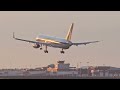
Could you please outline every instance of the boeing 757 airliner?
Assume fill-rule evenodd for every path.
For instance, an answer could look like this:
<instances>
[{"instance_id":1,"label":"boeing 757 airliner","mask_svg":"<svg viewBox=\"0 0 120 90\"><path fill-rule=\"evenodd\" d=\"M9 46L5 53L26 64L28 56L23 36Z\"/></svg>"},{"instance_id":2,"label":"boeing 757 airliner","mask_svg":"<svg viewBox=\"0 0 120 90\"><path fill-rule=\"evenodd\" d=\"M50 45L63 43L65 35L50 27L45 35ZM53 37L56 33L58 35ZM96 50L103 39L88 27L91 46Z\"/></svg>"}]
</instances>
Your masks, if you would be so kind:
<instances>
[{"instance_id":1,"label":"boeing 757 airliner","mask_svg":"<svg viewBox=\"0 0 120 90\"><path fill-rule=\"evenodd\" d=\"M74 23L72 23L68 32L65 38L61 38L50 36L44 35L40 35L36 37L36 41L27 40L18 38L16 38L13 31L13 38L16 40L25 41L26 42L33 43L33 47L36 48L40 48L40 50L42 50L42 46L45 46L45 48L44 52L47 53L48 53L47 47L50 46L48 47L60 48L63 50L59 52L64 53L63 49L64 51L64 49L68 49L73 45L77 45L75 46L82 45L86 45L87 44L99 42L99 41L84 42L79 43L75 43L71 42L71 39L73 28Z\"/></svg>"}]
</instances>

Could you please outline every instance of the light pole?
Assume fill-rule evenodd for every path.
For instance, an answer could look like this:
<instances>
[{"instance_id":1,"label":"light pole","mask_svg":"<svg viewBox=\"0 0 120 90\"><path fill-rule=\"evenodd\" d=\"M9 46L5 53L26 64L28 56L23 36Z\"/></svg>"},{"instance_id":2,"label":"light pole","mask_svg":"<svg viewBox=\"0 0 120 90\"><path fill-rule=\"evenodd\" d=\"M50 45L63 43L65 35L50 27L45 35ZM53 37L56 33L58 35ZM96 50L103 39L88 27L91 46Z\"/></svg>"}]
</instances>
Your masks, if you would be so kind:
<instances>
[{"instance_id":1,"label":"light pole","mask_svg":"<svg viewBox=\"0 0 120 90\"><path fill-rule=\"evenodd\" d=\"M87 71L88 77L89 75L89 62L87 62L87 68L88 66Z\"/></svg>"},{"instance_id":2,"label":"light pole","mask_svg":"<svg viewBox=\"0 0 120 90\"><path fill-rule=\"evenodd\" d=\"M87 62L87 66L89 66L89 62Z\"/></svg>"},{"instance_id":3,"label":"light pole","mask_svg":"<svg viewBox=\"0 0 120 90\"><path fill-rule=\"evenodd\" d=\"M82 76L81 69L81 63L83 62L80 62L80 76Z\"/></svg>"},{"instance_id":4,"label":"light pole","mask_svg":"<svg viewBox=\"0 0 120 90\"><path fill-rule=\"evenodd\" d=\"M80 66L81 68L81 63L83 62L80 62Z\"/></svg>"},{"instance_id":5,"label":"light pole","mask_svg":"<svg viewBox=\"0 0 120 90\"><path fill-rule=\"evenodd\" d=\"M103 68L103 76L105 76L105 71ZM103 66L105 69L105 64L103 64Z\"/></svg>"},{"instance_id":6,"label":"light pole","mask_svg":"<svg viewBox=\"0 0 120 90\"><path fill-rule=\"evenodd\" d=\"M77 65L77 70L79 67L78 66L78 62Z\"/></svg>"},{"instance_id":7,"label":"light pole","mask_svg":"<svg viewBox=\"0 0 120 90\"><path fill-rule=\"evenodd\" d=\"M102 65L105 66L105 64Z\"/></svg>"}]
</instances>

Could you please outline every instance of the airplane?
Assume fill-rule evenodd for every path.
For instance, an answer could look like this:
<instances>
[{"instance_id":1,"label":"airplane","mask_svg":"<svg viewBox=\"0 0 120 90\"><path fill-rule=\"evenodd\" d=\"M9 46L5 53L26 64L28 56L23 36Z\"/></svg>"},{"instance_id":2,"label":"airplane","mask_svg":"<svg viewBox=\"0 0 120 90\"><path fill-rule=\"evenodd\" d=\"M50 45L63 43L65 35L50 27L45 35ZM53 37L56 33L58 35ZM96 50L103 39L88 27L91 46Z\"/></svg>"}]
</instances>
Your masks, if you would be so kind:
<instances>
[{"instance_id":1,"label":"airplane","mask_svg":"<svg viewBox=\"0 0 120 90\"><path fill-rule=\"evenodd\" d=\"M67 34L65 38L60 38L52 36L44 35L43 34L39 35L36 37L36 41L27 40L18 38L15 37L14 32L13 33L13 38L16 40L18 40L26 42L33 43L33 47L36 48L40 48L40 50L42 50L42 46L45 46L45 48L44 52L47 53L48 53L47 47L50 46L48 47L60 48L63 50L59 52L63 54L66 53L64 51L65 49L69 49L72 45L78 46L79 45L86 45L87 44L99 42L99 41L84 42L78 43L73 43L71 40L72 34L74 23L72 23Z\"/></svg>"}]
</instances>

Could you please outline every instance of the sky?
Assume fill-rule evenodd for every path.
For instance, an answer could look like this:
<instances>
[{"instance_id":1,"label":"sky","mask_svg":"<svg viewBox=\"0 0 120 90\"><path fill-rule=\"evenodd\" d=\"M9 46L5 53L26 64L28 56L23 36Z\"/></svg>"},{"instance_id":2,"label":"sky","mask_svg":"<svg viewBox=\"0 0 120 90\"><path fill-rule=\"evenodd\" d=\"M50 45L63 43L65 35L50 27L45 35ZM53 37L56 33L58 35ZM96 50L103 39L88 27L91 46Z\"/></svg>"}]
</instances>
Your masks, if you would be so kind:
<instances>
[{"instance_id":1,"label":"sky","mask_svg":"<svg viewBox=\"0 0 120 90\"><path fill-rule=\"evenodd\" d=\"M56 64L58 60L63 60L67 63L70 63L72 67L73 66L77 66L77 63L79 66L94 65L92 66L102 65L120 67L120 12L118 11L0 11L0 64L0 68L31 68L47 66L49 64ZM15 32L16 37L25 39L30 40L35 40L36 36L40 34L43 34L65 38L66 35L71 24L72 23L74 23L74 25L72 37L72 42L78 42L91 41L98 40L102 42L92 44L77 46L79 47L75 46L70 47L70 49L65 50L65 54L60 53L61 49L51 48L53 47L48 47L49 54L45 53L44 52L44 46L42 51L38 49L34 49L31 44L25 42L17 41L12 38L12 33Z\"/></svg>"}]
</instances>

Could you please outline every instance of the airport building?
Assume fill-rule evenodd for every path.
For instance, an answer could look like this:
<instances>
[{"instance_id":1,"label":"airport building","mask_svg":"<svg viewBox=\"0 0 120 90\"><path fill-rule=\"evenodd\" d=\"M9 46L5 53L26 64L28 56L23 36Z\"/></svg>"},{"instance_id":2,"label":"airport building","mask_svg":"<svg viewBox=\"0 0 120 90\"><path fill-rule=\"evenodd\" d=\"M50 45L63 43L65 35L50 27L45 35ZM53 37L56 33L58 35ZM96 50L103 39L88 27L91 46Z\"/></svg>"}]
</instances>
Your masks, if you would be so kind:
<instances>
[{"instance_id":1,"label":"airport building","mask_svg":"<svg viewBox=\"0 0 120 90\"><path fill-rule=\"evenodd\" d=\"M75 69L72 69L72 66L71 68L69 63L65 63L65 61L58 61L57 64L52 64L48 65L48 69L47 70L49 73L49 75L58 75L56 76L61 75L77 75L78 73L79 72Z\"/></svg>"},{"instance_id":2,"label":"airport building","mask_svg":"<svg viewBox=\"0 0 120 90\"><path fill-rule=\"evenodd\" d=\"M45 67L41 67L33 69L0 69L0 76L68 76L83 77L120 77L120 68L108 66L83 66L79 68L73 67L70 66L70 63L65 63L65 61L57 61L57 63L56 64L52 64L48 65Z\"/></svg>"}]
</instances>

